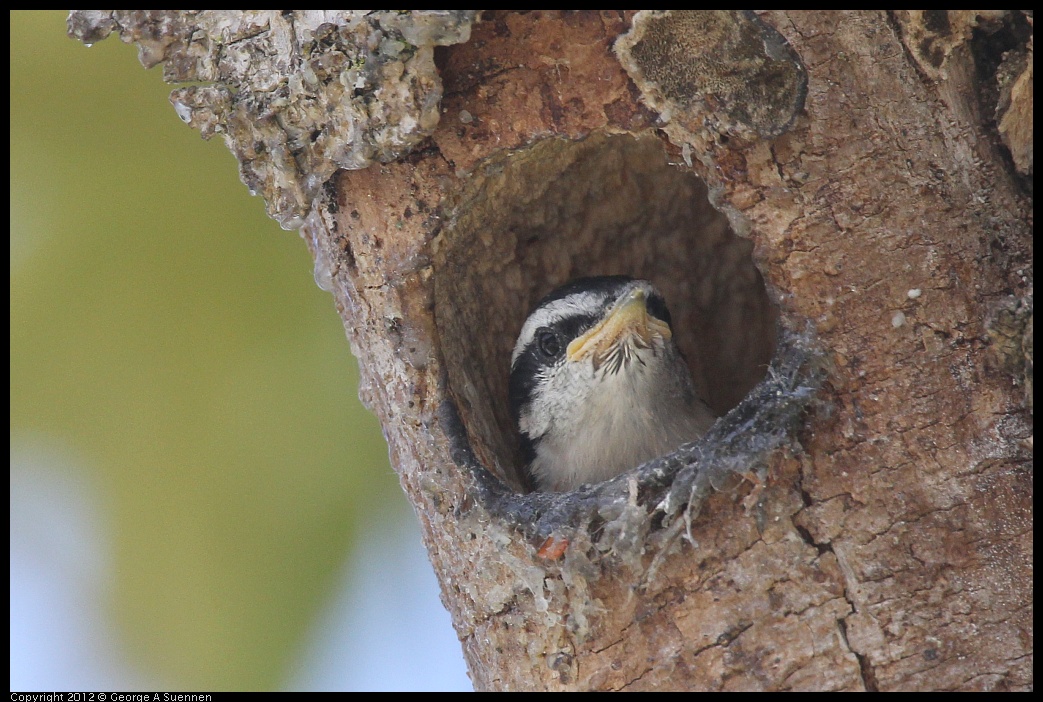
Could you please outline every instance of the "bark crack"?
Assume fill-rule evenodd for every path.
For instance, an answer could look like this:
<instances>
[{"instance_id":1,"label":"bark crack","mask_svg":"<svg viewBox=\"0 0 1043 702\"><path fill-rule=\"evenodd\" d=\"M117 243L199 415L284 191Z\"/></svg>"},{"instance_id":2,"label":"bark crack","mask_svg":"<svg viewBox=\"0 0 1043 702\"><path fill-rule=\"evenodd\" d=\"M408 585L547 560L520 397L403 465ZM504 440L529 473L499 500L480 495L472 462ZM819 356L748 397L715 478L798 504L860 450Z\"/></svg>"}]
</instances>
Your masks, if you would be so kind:
<instances>
[{"instance_id":1,"label":"bark crack","mask_svg":"<svg viewBox=\"0 0 1043 702\"><path fill-rule=\"evenodd\" d=\"M840 618L836 620L837 622L838 630L843 641L848 650L854 655L858 662L863 683L866 691L876 692L879 691L878 684L874 670L867 656L859 653L852 647L848 639L847 630L846 618ZM854 607L854 605L849 598L848 602ZM847 597L845 586L845 598Z\"/></svg>"},{"instance_id":2,"label":"bark crack","mask_svg":"<svg viewBox=\"0 0 1043 702\"><path fill-rule=\"evenodd\" d=\"M876 675L868 656L856 651L852 646L848 638L846 617L837 618L837 627L844 645L855 657L858 662L862 681L866 691L879 691ZM816 541L808 529L792 520L795 530L806 543L817 550L820 556L826 553L832 553L839 563L840 560L829 541L820 543ZM859 610L855 602L850 595L846 578L842 577L841 582L843 597L848 604L852 614L857 614ZM805 510L814 504L813 500L801 483L799 489Z\"/></svg>"}]
</instances>

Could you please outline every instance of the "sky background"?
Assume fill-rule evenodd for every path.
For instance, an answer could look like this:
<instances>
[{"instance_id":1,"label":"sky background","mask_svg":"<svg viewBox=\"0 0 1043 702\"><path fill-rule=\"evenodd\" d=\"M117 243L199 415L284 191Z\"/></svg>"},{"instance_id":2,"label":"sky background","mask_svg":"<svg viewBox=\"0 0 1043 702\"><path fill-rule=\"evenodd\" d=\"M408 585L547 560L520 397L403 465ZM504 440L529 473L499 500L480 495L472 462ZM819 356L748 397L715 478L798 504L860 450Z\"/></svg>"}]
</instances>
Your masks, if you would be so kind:
<instances>
[{"instance_id":1,"label":"sky background","mask_svg":"<svg viewBox=\"0 0 1043 702\"><path fill-rule=\"evenodd\" d=\"M310 254L297 233L282 231L239 181L235 161L218 138L207 143L175 116L160 69L143 70L132 47L112 36L89 49L65 36L65 11L11 12L11 236L11 690L252 689L469 690L462 655L420 540L416 520L397 483L377 421L357 400L357 368L330 296L314 285Z\"/></svg>"}]
</instances>

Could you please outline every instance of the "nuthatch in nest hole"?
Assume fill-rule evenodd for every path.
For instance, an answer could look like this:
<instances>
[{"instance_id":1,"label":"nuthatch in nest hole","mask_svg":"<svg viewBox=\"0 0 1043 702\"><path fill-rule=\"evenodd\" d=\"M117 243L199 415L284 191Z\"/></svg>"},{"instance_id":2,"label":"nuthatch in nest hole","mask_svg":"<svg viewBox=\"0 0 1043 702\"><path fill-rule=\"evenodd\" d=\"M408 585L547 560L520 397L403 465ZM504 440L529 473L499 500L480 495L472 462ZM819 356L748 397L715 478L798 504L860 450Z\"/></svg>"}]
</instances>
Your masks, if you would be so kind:
<instances>
[{"instance_id":1,"label":"nuthatch in nest hole","mask_svg":"<svg viewBox=\"0 0 1043 702\"><path fill-rule=\"evenodd\" d=\"M696 394L689 369L674 340L670 315L661 294L648 282L618 275L578 279L556 289L540 301L524 324L512 353L509 393L512 414L516 422L528 471L541 491L569 491L583 484L607 480L704 435L716 420L711 410Z\"/></svg>"}]
</instances>

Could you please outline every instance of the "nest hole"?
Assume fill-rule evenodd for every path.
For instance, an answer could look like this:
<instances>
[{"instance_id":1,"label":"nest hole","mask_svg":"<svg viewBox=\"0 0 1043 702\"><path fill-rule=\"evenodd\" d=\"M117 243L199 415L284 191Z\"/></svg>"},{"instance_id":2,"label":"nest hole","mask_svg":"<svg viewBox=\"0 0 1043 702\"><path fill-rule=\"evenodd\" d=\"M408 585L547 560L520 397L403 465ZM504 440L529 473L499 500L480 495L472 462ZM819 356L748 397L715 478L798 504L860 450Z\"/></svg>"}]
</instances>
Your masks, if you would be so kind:
<instances>
[{"instance_id":1,"label":"nest hole","mask_svg":"<svg viewBox=\"0 0 1043 702\"><path fill-rule=\"evenodd\" d=\"M720 416L733 407L762 379L774 351L777 313L752 258L752 242L733 233L726 217L710 205L706 185L689 169L668 163L662 142L651 135L594 135L580 142L549 138L526 149L497 157L473 174L445 207L443 228L434 246L435 317L451 393L476 456L491 472L519 492L527 490L507 399L510 356L517 334L534 304L549 291L575 277L621 274L650 280L663 293L673 317L675 335L702 396Z\"/></svg>"}]
</instances>

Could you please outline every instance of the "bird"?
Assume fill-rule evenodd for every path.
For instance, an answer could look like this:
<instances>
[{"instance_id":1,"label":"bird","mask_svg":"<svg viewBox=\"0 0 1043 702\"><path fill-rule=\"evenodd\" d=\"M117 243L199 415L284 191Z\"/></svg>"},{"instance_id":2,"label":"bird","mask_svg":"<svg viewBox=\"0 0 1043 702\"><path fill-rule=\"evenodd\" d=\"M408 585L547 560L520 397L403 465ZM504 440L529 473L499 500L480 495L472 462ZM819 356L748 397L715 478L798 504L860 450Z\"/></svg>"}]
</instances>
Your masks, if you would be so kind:
<instances>
[{"instance_id":1,"label":"bird","mask_svg":"<svg viewBox=\"0 0 1043 702\"><path fill-rule=\"evenodd\" d=\"M621 275L578 278L550 292L536 305L523 324L512 353L509 381L509 402L528 476L540 492L569 492L584 484L605 481L704 435L717 418L696 392L690 369L674 339L670 313L660 292L648 281Z\"/></svg>"}]
</instances>

